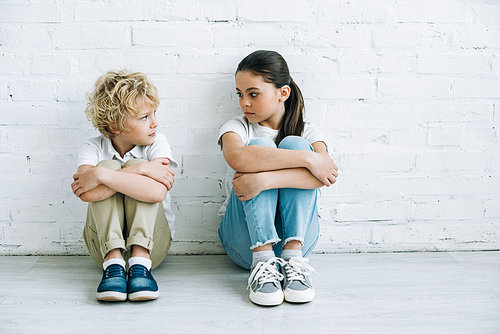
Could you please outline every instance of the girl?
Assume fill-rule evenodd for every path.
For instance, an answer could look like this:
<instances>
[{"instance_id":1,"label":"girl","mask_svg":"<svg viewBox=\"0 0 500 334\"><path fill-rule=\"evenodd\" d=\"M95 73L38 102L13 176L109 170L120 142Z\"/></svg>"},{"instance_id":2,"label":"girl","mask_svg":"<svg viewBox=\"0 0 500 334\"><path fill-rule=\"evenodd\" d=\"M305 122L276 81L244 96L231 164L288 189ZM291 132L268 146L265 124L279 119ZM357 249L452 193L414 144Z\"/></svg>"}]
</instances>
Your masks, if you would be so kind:
<instances>
[{"instance_id":1,"label":"girl","mask_svg":"<svg viewBox=\"0 0 500 334\"><path fill-rule=\"evenodd\" d=\"M286 62L277 52L261 50L254 52L243 59L238 66L235 76L236 90L244 116L236 116L221 127L218 141L227 164L232 168L226 177L227 200L220 212L223 216L218 232L223 247L232 260L242 267L251 270L247 285L250 289L250 301L260 305L279 305L284 301L299 303L311 301L315 295L310 276L313 269L305 258L314 248L319 238L319 224L317 214L317 189L324 185L329 186L335 183L338 173L332 158L328 155L324 137L316 126L303 121L304 103L300 89L291 78Z\"/></svg>"}]
</instances>

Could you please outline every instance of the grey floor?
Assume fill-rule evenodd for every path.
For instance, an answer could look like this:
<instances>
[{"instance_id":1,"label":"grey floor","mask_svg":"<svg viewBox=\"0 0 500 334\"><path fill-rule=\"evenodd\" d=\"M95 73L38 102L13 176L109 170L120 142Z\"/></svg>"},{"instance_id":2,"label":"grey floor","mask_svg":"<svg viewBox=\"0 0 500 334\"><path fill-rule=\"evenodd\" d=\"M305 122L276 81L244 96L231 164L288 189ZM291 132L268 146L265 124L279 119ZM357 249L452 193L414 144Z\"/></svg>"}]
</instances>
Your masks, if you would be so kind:
<instances>
[{"instance_id":1,"label":"grey floor","mask_svg":"<svg viewBox=\"0 0 500 334\"><path fill-rule=\"evenodd\" d=\"M89 257L0 257L0 333L266 333L500 333L500 252L464 252L460 253L419 253L312 255L310 262L320 275L313 275L317 294L313 302L301 305L285 303L277 307L260 307L250 303L246 288L247 272L234 265L227 256L170 256L153 272L160 286L160 299L150 302L99 303L95 298L95 290L102 272Z\"/></svg>"}]
</instances>

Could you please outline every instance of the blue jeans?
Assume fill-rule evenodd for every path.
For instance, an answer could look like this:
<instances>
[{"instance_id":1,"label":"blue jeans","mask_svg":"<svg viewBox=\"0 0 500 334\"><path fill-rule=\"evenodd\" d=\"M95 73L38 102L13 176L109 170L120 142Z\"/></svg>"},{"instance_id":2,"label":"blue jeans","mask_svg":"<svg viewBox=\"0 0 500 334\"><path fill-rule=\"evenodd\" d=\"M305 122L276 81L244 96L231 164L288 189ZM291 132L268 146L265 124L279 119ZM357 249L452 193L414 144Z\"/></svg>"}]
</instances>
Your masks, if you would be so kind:
<instances>
[{"instance_id":1,"label":"blue jeans","mask_svg":"<svg viewBox=\"0 0 500 334\"><path fill-rule=\"evenodd\" d=\"M252 258L253 249L266 244L272 243L276 256L280 256L283 247L288 241L297 240L301 242L303 255L307 256L314 248L319 238L319 224L317 212L317 189L306 189L282 188L263 191L255 197L247 201L240 201L233 190L230 195L225 214L221 222L218 232L224 250L235 263L244 268L250 269ZM313 150L312 146L302 137L294 136L288 136L280 142L279 148L295 150ZM258 145L276 148L275 142L266 138L258 138L250 141L249 145Z\"/></svg>"}]
</instances>

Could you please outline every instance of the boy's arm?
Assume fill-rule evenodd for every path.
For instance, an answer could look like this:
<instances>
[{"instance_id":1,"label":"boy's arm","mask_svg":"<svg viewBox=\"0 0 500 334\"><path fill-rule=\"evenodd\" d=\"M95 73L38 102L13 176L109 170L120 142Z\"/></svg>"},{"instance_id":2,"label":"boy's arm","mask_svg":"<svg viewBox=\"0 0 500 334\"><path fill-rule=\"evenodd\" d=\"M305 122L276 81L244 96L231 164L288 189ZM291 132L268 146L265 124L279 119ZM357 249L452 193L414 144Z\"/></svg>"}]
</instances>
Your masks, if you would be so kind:
<instances>
[{"instance_id":1,"label":"boy's arm","mask_svg":"<svg viewBox=\"0 0 500 334\"><path fill-rule=\"evenodd\" d=\"M170 164L170 158L156 158L148 162L144 162L133 165L122 170L122 171L141 175L149 177L164 185L169 192L172 189L174 181L175 172L171 169Z\"/></svg>"},{"instance_id":2,"label":"boy's arm","mask_svg":"<svg viewBox=\"0 0 500 334\"><path fill-rule=\"evenodd\" d=\"M336 165L326 151L326 146L324 146L324 152L315 151L315 152L300 150L292 150L273 148L257 145L245 146L242 141L239 135L233 132L226 132L221 138L224 158L229 165L235 170L242 173L253 173L294 168L306 168L320 181L326 186L330 186L334 180L331 176L337 169ZM325 143L320 142L315 143Z\"/></svg>"},{"instance_id":3,"label":"boy's arm","mask_svg":"<svg viewBox=\"0 0 500 334\"><path fill-rule=\"evenodd\" d=\"M282 188L315 189L324 186L308 169L300 168L290 168L278 170L255 173L236 173L233 179L233 189L241 201L249 200L257 195L262 191L270 189ZM311 145L317 153L328 155L324 142L316 142ZM335 184L338 174L336 168L329 177L331 184Z\"/></svg>"},{"instance_id":4,"label":"boy's arm","mask_svg":"<svg viewBox=\"0 0 500 334\"><path fill-rule=\"evenodd\" d=\"M95 177L92 173L94 168L95 167L91 165L87 164L78 166L77 173L72 176L74 181L71 185L72 190L75 195L85 202L94 202L103 200L108 198L116 193L116 191L104 185L97 182L91 185L91 181L95 181ZM83 191L82 187L85 183L85 189L89 188L91 189L84 192Z\"/></svg>"},{"instance_id":5,"label":"boy's arm","mask_svg":"<svg viewBox=\"0 0 500 334\"><path fill-rule=\"evenodd\" d=\"M149 162L139 163L123 169L115 171L102 167L94 167L90 165L83 165L78 168L77 172L74 176L74 181L71 186L76 196L86 202L93 202L103 200L118 192L143 202L160 202L165 198L167 191L171 189L174 181L174 173L168 165L168 159L164 158L158 158Z\"/></svg>"}]
</instances>

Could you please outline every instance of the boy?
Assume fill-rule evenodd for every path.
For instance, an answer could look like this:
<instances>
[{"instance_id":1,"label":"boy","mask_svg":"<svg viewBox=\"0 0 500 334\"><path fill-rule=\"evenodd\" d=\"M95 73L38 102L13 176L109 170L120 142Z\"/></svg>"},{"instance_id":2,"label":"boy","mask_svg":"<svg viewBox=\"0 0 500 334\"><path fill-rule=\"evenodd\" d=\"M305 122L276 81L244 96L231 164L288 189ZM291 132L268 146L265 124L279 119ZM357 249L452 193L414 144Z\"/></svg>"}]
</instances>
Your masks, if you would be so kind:
<instances>
[{"instance_id":1,"label":"boy","mask_svg":"<svg viewBox=\"0 0 500 334\"><path fill-rule=\"evenodd\" d=\"M178 167L172 158L170 146L165 137L157 132L156 108L160 105L157 90L145 74L121 71L106 73L97 80L93 91L87 94L88 101L85 113L102 135L86 141L79 151L77 172L73 177L74 181L71 186L74 194L85 202L89 202L83 236L90 254L96 263L103 268L103 277L97 289L97 299L102 301L147 300L157 299L159 295L158 286L150 272L164 260L170 246L175 218L170 206L170 196L175 174L171 167ZM126 277L126 260L128 260L128 283Z\"/></svg>"}]
</instances>

